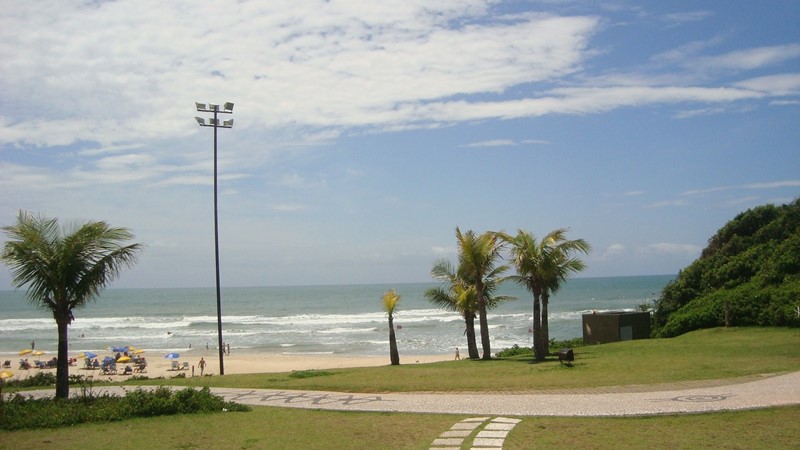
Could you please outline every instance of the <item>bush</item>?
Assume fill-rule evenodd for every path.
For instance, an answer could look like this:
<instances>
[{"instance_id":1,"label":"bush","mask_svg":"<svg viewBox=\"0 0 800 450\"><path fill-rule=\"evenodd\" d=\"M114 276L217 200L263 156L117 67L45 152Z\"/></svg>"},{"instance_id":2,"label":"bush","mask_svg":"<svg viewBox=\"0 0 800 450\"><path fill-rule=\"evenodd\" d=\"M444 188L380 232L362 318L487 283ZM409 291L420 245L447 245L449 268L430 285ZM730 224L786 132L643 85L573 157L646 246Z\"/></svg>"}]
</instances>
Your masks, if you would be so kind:
<instances>
[{"instance_id":1,"label":"bush","mask_svg":"<svg viewBox=\"0 0 800 450\"><path fill-rule=\"evenodd\" d=\"M549 343L549 350L551 354L555 351L566 348L573 348L583 346L583 339L580 337L564 340L559 340L551 339ZM533 356L533 352L531 347L521 347L515 343L511 348L507 348L497 353L496 357Z\"/></svg>"},{"instance_id":2,"label":"bush","mask_svg":"<svg viewBox=\"0 0 800 450\"><path fill-rule=\"evenodd\" d=\"M567 348L573 348L580 347L584 345L582 336L570 339L564 340L559 340L551 339L549 343L549 349L552 354L554 350L556 351Z\"/></svg>"},{"instance_id":3,"label":"bush","mask_svg":"<svg viewBox=\"0 0 800 450\"><path fill-rule=\"evenodd\" d=\"M219 412L226 411L251 411L248 406L225 401L220 397L213 395L207 387L200 390L189 388L179 391L173 391L165 387L160 387L152 391L139 389L129 392L123 397L105 394L101 396L86 395L66 400L58 399L35 399L16 394L7 401L0 400L0 428L8 430L40 428L55 428L91 422L106 422L122 420L137 417L151 417L163 415Z\"/></svg>"},{"instance_id":4,"label":"bush","mask_svg":"<svg viewBox=\"0 0 800 450\"><path fill-rule=\"evenodd\" d=\"M515 343L511 348L507 348L497 353L496 357L503 357L526 356L533 356L532 348L528 347L521 347Z\"/></svg>"}]
</instances>

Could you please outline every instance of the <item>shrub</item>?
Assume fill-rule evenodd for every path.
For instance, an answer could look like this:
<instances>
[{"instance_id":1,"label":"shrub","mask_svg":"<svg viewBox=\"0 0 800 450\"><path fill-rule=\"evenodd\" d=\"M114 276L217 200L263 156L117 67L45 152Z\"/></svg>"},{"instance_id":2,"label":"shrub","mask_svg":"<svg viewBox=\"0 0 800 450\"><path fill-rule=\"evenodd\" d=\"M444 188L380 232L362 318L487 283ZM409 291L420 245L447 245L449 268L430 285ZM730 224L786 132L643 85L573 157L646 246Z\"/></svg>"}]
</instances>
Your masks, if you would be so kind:
<instances>
[{"instance_id":1,"label":"shrub","mask_svg":"<svg viewBox=\"0 0 800 450\"><path fill-rule=\"evenodd\" d=\"M250 411L248 406L225 401L220 397L213 395L208 388L197 390L190 388L180 391L173 391L164 386L151 391L139 389L129 392L123 397L105 394L100 396L84 396L65 400L61 399L35 399L17 394L6 401L0 401L0 428L8 430L39 428L51 428L67 426L90 422L105 422L123 420L135 417L149 417L176 414L206 413L228 411Z\"/></svg>"},{"instance_id":2,"label":"shrub","mask_svg":"<svg viewBox=\"0 0 800 450\"><path fill-rule=\"evenodd\" d=\"M497 357L503 357L526 356L532 356L533 354L532 348L528 347L521 347L515 343L511 348L507 348L497 353Z\"/></svg>"}]
</instances>

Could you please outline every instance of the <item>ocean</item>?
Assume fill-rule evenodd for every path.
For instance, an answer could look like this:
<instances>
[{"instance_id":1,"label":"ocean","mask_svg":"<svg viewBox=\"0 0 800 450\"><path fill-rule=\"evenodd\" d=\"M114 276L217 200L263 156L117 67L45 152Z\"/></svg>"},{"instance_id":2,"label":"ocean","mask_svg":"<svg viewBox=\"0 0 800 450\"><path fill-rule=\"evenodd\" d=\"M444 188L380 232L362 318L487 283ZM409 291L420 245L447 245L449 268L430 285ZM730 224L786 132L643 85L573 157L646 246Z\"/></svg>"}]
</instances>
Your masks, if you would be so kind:
<instances>
[{"instance_id":1,"label":"ocean","mask_svg":"<svg viewBox=\"0 0 800 450\"><path fill-rule=\"evenodd\" d=\"M222 288L223 339L233 352L258 353L357 355L380 355L388 353L388 320L381 308L381 297L391 287L401 295L394 317L400 353L410 355L448 354L458 347L465 353L464 321L458 314L435 307L424 298L424 292L438 283L231 288ZM106 352L111 347L134 346L151 354L174 352L186 353L201 348L216 349L218 340L215 288L111 289L103 291L97 301L75 311L75 320L70 328L70 354L83 351ZM570 279L550 300L549 326L551 338L566 339L582 336L582 315L593 311L632 310L642 303L653 301L674 275ZM57 334L55 322L47 311L35 308L27 302L24 290L0 292L0 360L13 359L34 340L36 349L54 356L57 350ZM518 286L507 282L498 293L518 297L488 312L492 352L516 345L531 346L532 295Z\"/></svg>"}]
</instances>

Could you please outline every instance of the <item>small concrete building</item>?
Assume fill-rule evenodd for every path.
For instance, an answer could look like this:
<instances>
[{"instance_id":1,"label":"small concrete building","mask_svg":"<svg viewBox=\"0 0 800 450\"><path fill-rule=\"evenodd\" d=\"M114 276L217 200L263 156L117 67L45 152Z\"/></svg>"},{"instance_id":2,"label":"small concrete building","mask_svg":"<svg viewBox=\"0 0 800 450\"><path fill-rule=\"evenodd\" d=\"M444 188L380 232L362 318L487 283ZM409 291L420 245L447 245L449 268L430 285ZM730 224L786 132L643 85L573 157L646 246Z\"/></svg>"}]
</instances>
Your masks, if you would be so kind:
<instances>
[{"instance_id":1,"label":"small concrete building","mask_svg":"<svg viewBox=\"0 0 800 450\"><path fill-rule=\"evenodd\" d=\"M628 311L612 311L608 312L585 314L583 316L583 338L584 344L594 344L615 342L636 339L646 339L650 337L650 312Z\"/></svg>"}]
</instances>

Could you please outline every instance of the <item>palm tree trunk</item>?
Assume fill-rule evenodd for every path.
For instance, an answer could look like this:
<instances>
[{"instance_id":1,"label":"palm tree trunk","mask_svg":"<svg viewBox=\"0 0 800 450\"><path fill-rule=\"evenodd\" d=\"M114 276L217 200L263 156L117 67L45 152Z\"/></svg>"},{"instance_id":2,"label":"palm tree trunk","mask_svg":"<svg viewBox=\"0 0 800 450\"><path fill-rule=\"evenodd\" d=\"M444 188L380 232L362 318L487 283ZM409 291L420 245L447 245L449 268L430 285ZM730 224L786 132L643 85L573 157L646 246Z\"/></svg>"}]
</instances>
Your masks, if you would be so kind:
<instances>
[{"instance_id":1,"label":"palm tree trunk","mask_svg":"<svg viewBox=\"0 0 800 450\"><path fill-rule=\"evenodd\" d=\"M549 338L548 315L549 293L547 290L544 290L542 297L541 324L541 328L542 340L541 342L543 355L549 355Z\"/></svg>"},{"instance_id":2,"label":"palm tree trunk","mask_svg":"<svg viewBox=\"0 0 800 450\"><path fill-rule=\"evenodd\" d=\"M540 310L541 306L540 295L538 292L534 292L533 319L533 350L535 358L538 362L544 360L544 356L541 352L541 341L542 337L541 332L541 314Z\"/></svg>"},{"instance_id":3,"label":"palm tree trunk","mask_svg":"<svg viewBox=\"0 0 800 450\"><path fill-rule=\"evenodd\" d=\"M390 352L390 357L391 365L398 365L400 364L398 348L397 347L395 332L393 324L393 318L391 314L389 316L389 330Z\"/></svg>"},{"instance_id":4,"label":"palm tree trunk","mask_svg":"<svg viewBox=\"0 0 800 450\"><path fill-rule=\"evenodd\" d=\"M486 300L482 288L478 294L478 305L479 313L480 333L481 337L483 354L481 359L486 360L491 359L491 354L488 321L486 305Z\"/></svg>"},{"instance_id":5,"label":"palm tree trunk","mask_svg":"<svg viewBox=\"0 0 800 450\"><path fill-rule=\"evenodd\" d=\"M68 348L68 327L70 322L69 317L56 317L58 333L58 342L56 380L56 398L65 399L69 398L69 371Z\"/></svg>"},{"instance_id":6,"label":"palm tree trunk","mask_svg":"<svg viewBox=\"0 0 800 450\"><path fill-rule=\"evenodd\" d=\"M472 313L468 313L465 317L466 331L467 339L468 357L471 359L479 359L479 353L477 347L475 330L474 329L474 323L475 315Z\"/></svg>"}]
</instances>

